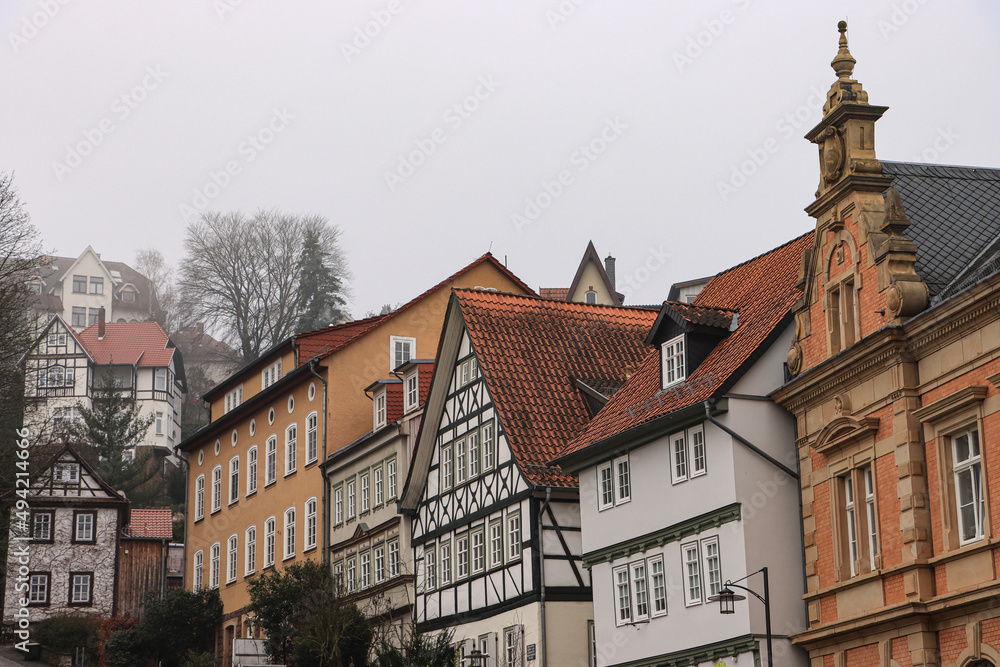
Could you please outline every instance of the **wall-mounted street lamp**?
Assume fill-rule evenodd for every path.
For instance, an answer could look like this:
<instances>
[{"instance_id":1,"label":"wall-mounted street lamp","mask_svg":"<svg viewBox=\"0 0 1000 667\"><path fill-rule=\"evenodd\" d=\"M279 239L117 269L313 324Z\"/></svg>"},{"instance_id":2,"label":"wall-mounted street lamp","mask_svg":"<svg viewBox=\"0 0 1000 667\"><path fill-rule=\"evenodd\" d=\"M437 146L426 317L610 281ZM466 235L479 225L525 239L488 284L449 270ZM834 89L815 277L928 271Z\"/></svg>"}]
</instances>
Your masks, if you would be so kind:
<instances>
[{"instance_id":1,"label":"wall-mounted street lamp","mask_svg":"<svg viewBox=\"0 0 1000 667\"><path fill-rule=\"evenodd\" d=\"M731 588L739 589L752 595L762 602L765 608L766 640L768 663L768 667L773 667L772 650L772 641L769 599L768 573L766 565L756 572L749 574L735 582L727 580L718 594L707 598L712 602L719 601L721 614L735 614L735 602L748 599L744 596L736 593ZM749 588L737 584L759 573L763 573L763 596Z\"/></svg>"},{"instance_id":2,"label":"wall-mounted street lamp","mask_svg":"<svg viewBox=\"0 0 1000 667\"><path fill-rule=\"evenodd\" d=\"M469 662L472 667L486 667L488 657L488 654L480 652L479 648L475 648L467 655L465 657Z\"/></svg>"}]
</instances>

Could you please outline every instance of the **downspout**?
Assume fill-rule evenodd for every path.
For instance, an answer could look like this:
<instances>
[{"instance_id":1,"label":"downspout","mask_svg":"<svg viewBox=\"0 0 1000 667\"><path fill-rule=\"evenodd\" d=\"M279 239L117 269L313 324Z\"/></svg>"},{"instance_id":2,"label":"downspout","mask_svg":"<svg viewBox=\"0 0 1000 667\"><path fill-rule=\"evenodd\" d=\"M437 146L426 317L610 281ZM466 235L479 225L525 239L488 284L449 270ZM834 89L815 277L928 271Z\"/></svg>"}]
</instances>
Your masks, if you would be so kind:
<instances>
[{"instance_id":1,"label":"downspout","mask_svg":"<svg viewBox=\"0 0 1000 667\"><path fill-rule=\"evenodd\" d=\"M541 659L539 667L546 667L547 661L546 618L545 608L546 594L544 570L544 552L543 548L544 536L544 529L543 520L544 514L550 502L551 496L551 487L546 487L546 494L545 499L539 511L538 518L538 531L539 539L538 546L539 568L540 598L540 629Z\"/></svg>"},{"instance_id":2,"label":"downspout","mask_svg":"<svg viewBox=\"0 0 1000 667\"><path fill-rule=\"evenodd\" d=\"M328 515L328 501L327 494L328 482L325 472L322 472L322 463L320 469L322 473L322 515L323 525L322 536L323 536L321 561L325 566L328 562L329 554L328 532L329 528ZM322 402L323 412L322 445L322 457L321 461L325 463L327 456L327 381L315 371L316 360L310 361L310 372L321 381L323 388L323 398Z\"/></svg>"},{"instance_id":3,"label":"downspout","mask_svg":"<svg viewBox=\"0 0 1000 667\"><path fill-rule=\"evenodd\" d=\"M745 438L714 418L711 414L710 402L707 399L703 404L705 409L706 419L746 446L754 452L791 477L797 480L800 478L799 474L786 466L765 452Z\"/></svg>"}]
</instances>

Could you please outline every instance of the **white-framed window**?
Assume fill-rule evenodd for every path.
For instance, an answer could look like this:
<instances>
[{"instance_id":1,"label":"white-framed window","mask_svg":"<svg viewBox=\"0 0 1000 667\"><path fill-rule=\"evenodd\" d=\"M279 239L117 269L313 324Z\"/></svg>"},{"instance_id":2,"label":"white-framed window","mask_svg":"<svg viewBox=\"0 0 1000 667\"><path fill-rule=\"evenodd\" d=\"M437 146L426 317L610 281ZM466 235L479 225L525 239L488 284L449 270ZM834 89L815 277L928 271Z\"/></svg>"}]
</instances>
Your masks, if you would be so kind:
<instances>
[{"instance_id":1,"label":"white-framed window","mask_svg":"<svg viewBox=\"0 0 1000 667\"><path fill-rule=\"evenodd\" d=\"M688 439L691 446L691 471L690 476L694 477L706 474L707 470L707 457L704 430L702 426L698 426L692 428L687 431Z\"/></svg>"},{"instance_id":2,"label":"white-framed window","mask_svg":"<svg viewBox=\"0 0 1000 667\"><path fill-rule=\"evenodd\" d=\"M873 473L873 469L870 464L863 469L863 474L865 485L865 501L867 525L867 530L870 562L873 572L877 567L877 559L879 552L878 527L877 513L875 501L875 494Z\"/></svg>"},{"instance_id":3,"label":"white-framed window","mask_svg":"<svg viewBox=\"0 0 1000 667\"><path fill-rule=\"evenodd\" d=\"M631 500L630 469L628 455L615 459L615 478L616 505L627 502Z\"/></svg>"},{"instance_id":4,"label":"white-framed window","mask_svg":"<svg viewBox=\"0 0 1000 667\"><path fill-rule=\"evenodd\" d=\"M854 487L852 476L850 474L843 476L844 503L845 517L846 521L845 525L847 534L850 569L850 576L856 576L856 566L858 559L857 520Z\"/></svg>"},{"instance_id":5,"label":"white-framed window","mask_svg":"<svg viewBox=\"0 0 1000 667\"><path fill-rule=\"evenodd\" d=\"M481 429L483 457L483 470L488 471L493 469L496 463L496 445L494 435L494 423L491 421L482 425Z\"/></svg>"},{"instance_id":6,"label":"white-framed window","mask_svg":"<svg viewBox=\"0 0 1000 667\"><path fill-rule=\"evenodd\" d=\"M71 593L69 601L69 606L78 605L88 605L92 603L92 595L93 573L88 572L86 573L71 573Z\"/></svg>"},{"instance_id":7,"label":"white-framed window","mask_svg":"<svg viewBox=\"0 0 1000 667\"><path fill-rule=\"evenodd\" d=\"M343 485L338 485L334 490L334 519L335 525L339 525L343 523L344 517L343 494Z\"/></svg>"},{"instance_id":8,"label":"white-framed window","mask_svg":"<svg viewBox=\"0 0 1000 667\"><path fill-rule=\"evenodd\" d=\"M964 545L983 538L986 518L981 456L978 427L974 427L951 436L952 452L952 459L960 544Z\"/></svg>"},{"instance_id":9,"label":"white-framed window","mask_svg":"<svg viewBox=\"0 0 1000 667\"><path fill-rule=\"evenodd\" d=\"M524 650L523 643L523 626L519 625L504 629L504 655L506 667L519 667L523 665Z\"/></svg>"},{"instance_id":10,"label":"white-framed window","mask_svg":"<svg viewBox=\"0 0 1000 667\"><path fill-rule=\"evenodd\" d=\"M262 371L262 390L266 389L277 381L281 379L282 362L280 358L274 362Z\"/></svg>"},{"instance_id":11,"label":"white-framed window","mask_svg":"<svg viewBox=\"0 0 1000 667\"><path fill-rule=\"evenodd\" d=\"M416 339L411 337L390 336L390 355L391 363L390 372L409 361L415 354Z\"/></svg>"},{"instance_id":12,"label":"white-framed window","mask_svg":"<svg viewBox=\"0 0 1000 667\"><path fill-rule=\"evenodd\" d=\"M210 573L209 588L214 589L219 588L220 578L220 569L221 547L220 543L216 542L211 546L210 553Z\"/></svg>"},{"instance_id":13,"label":"white-framed window","mask_svg":"<svg viewBox=\"0 0 1000 667\"><path fill-rule=\"evenodd\" d=\"M423 552L424 560L424 573L425 571L424 582L425 590L429 591L434 590L437 586L437 574L436 553L433 545L428 545Z\"/></svg>"},{"instance_id":14,"label":"white-framed window","mask_svg":"<svg viewBox=\"0 0 1000 667\"><path fill-rule=\"evenodd\" d=\"M345 588L344 575L344 561L339 561L333 564L334 581L338 591Z\"/></svg>"},{"instance_id":15,"label":"white-framed window","mask_svg":"<svg viewBox=\"0 0 1000 667\"><path fill-rule=\"evenodd\" d=\"M247 528L245 538L245 575L249 575L255 572L256 560L256 526L251 526Z\"/></svg>"},{"instance_id":16,"label":"white-framed window","mask_svg":"<svg viewBox=\"0 0 1000 667\"><path fill-rule=\"evenodd\" d=\"M104 281L103 277L98 277L90 276L90 289L89 293L95 295L104 295Z\"/></svg>"},{"instance_id":17,"label":"white-framed window","mask_svg":"<svg viewBox=\"0 0 1000 667\"><path fill-rule=\"evenodd\" d=\"M611 461L601 465L597 468L599 491L599 510L603 510L614 506L614 478Z\"/></svg>"},{"instance_id":18,"label":"white-framed window","mask_svg":"<svg viewBox=\"0 0 1000 667\"><path fill-rule=\"evenodd\" d=\"M630 466L627 454L598 466L597 471L599 510L604 510L616 505L629 502L631 498Z\"/></svg>"},{"instance_id":19,"label":"white-framed window","mask_svg":"<svg viewBox=\"0 0 1000 667\"><path fill-rule=\"evenodd\" d=\"M682 335L662 343L661 349L662 388L664 388L683 381L686 377L685 351L684 336Z\"/></svg>"},{"instance_id":20,"label":"white-framed window","mask_svg":"<svg viewBox=\"0 0 1000 667\"><path fill-rule=\"evenodd\" d=\"M161 411L155 411L155 435L164 435L164 413Z\"/></svg>"},{"instance_id":21,"label":"white-framed window","mask_svg":"<svg viewBox=\"0 0 1000 667\"><path fill-rule=\"evenodd\" d=\"M212 475L212 513L215 513L221 509L222 489L222 470L221 465L217 465L213 470Z\"/></svg>"},{"instance_id":22,"label":"white-framed window","mask_svg":"<svg viewBox=\"0 0 1000 667\"><path fill-rule=\"evenodd\" d=\"M266 442L265 479L265 486L275 482L276 480L276 453L277 441L276 436L271 435Z\"/></svg>"},{"instance_id":23,"label":"white-framed window","mask_svg":"<svg viewBox=\"0 0 1000 667\"><path fill-rule=\"evenodd\" d=\"M318 456L318 414L314 412L309 414L306 420L307 433L306 446L306 463L307 465L317 460Z\"/></svg>"},{"instance_id":24,"label":"white-framed window","mask_svg":"<svg viewBox=\"0 0 1000 667\"><path fill-rule=\"evenodd\" d=\"M405 377L404 382L405 389L404 394L404 409L407 413L417 408L419 404L419 384L418 371L416 369Z\"/></svg>"},{"instance_id":25,"label":"white-framed window","mask_svg":"<svg viewBox=\"0 0 1000 667\"><path fill-rule=\"evenodd\" d=\"M283 558L286 559L293 557L295 554L295 531L296 511L294 506L288 508L284 515L284 549Z\"/></svg>"},{"instance_id":26,"label":"white-framed window","mask_svg":"<svg viewBox=\"0 0 1000 667\"><path fill-rule=\"evenodd\" d=\"M450 584L452 580L451 540L443 541L439 545L440 567L440 582L442 586Z\"/></svg>"},{"instance_id":27,"label":"white-framed window","mask_svg":"<svg viewBox=\"0 0 1000 667\"><path fill-rule=\"evenodd\" d=\"M46 573L31 573L29 585L29 604L36 605L49 604L50 574Z\"/></svg>"},{"instance_id":28,"label":"white-framed window","mask_svg":"<svg viewBox=\"0 0 1000 667\"><path fill-rule=\"evenodd\" d=\"M458 440L455 444L455 474L456 484L460 484L465 482L467 478L467 442L465 438Z\"/></svg>"},{"instance_id":29,"label":"white-framed window","mask_svg":"<svg viewBox=\"0 0 1000 667\"><path fill-rule=\"evenodd\" d=\"M354 557L350 557L347 562L347 592L351 593L355 591L357 580L357 559Z\"/></svg>"},{"instance_id":30,"label":"white-framed window","mask_svg":"<svg viewBox=\"0 0 1000 667\"><path fill-rule=\"evenodd\" d=\"M375 393L373 402L374 404L373 426L376 430L385 426L387 422L386 397L386 391L383 389Z\"/></svg>"},{"instance_id":31,"label":"white-framed window","mask_svg":"<svg viewBox=\"0 0 1000 667\"><path fill-rule=\"evenodd\" d=\"M360 570L360 585L361 589L367 589L371 584L371 555L370 551L366 551L360 554L359 562Z\"/></svg>"},{"instance_id":32,"label":"white-framed window","mask_svg":"<svg viewBox=\"0 0 1000 667\"><path fill-rule=\"evenodd\" d=\"M396 458L391 458L386 462L387 492L387 498L391 500L396 498L397 494Z\"/></svg>"},{"instance_id":33,"label":"white-framed window","mask_svg":"<svg viewBox=\"0 0 1000 667\"><path fill-rule=\"evenodd\" d=\"M699 546L698 542L693 542L682 546L682 557L684 573L684 586L686 606L699 604L704 600Z\"/></svg>"},{"instance_id":34,"label":"white-framed window","mask_svg":"<svg viewBox=\"0 0 1000 667\"><path fill-rule=\"evenodd\" d=\"M707 586L707 592L709 596L713 596L718 595L722 588L721 569L721 560L718 537L703 539L701 543L703 557L704 561L703 568Z\"/></svg>"},{"instance_id":35,"label":"white-framed window","mask_svg":"<svg viewBox=\"0 0 1000 667\"><path fill-rule=\"evenodd\" d=\"M374 505L376 507L380 507L384 502L383 468L381 464L374 468L372 473L373 479Z\"/></svg>"},{"instance_id":36,"label":"white-framed window","mask_svg":"<svg viewBox=\"0 0 1000 667\"><path fill-rule=\"evenodd\" d=\"M96 513L88 511L78 511L74 513L74 531L73 542L89 543L96 542L96 534L95 530L96 520Z\"/></svg>"},{"instance_id":37,"label":"white-framed window","mask_svg":"<svg viewBox=\"0 0 1000 667\"><path fill-rule=\"evenodd\" d=\"M264 567L274 566L275 561L275 540L276 518L272 516L265 521L265 544Z\"/></svg>"},{"instance_id":38,"label":"white-framed window","mask_svg":"<svg viewBox=\"0 0 1000 667\"><path fill-rule=\"evenodd\" d=\"M647 620L652 617L661 616L667 614L667 591L662 554L661 555L635 561L615 567L612 571L616 604L616 625L622 625Z\"/></svg>"},{"instance_id":39,"label":"white-framed window","mask_svg":"<svg viewBox=\"0 0 1000 667\"><path fill-rule=\"evenodd\" d=\"M833 501L836 516L834 522L835 546L834 561L840 578L852 577L878 569L879 563L878 526L873 468L870 464L846 472L832 480L836 497Z\"/></svg>"},{"instance_id":40,"label":"white-framed window","mask_svg":"<svg viewBox=\"0 0 1000 667\"><path fill-rule=\"evenodd\" d=\"M485 571L486 567L486 559L485 536L483 528L479 528L471 533L472 573L475 574Z\"/></svg>"},{"instance_id":41,"label":"white-framed window","mask_svg":"<svg viewBox=\"0 0 1000 667\"><path fill-rule=\"evenodd\" d=\"M440 462L441 476L441 486L442 490L446 490L454 486L452 450L452 445L446 445L441 447L441 458Z\"/></svg>"},{"instance_id":42,"label":"white-framed window","mask_svg":"<svg viewBox=\"0 0 1000 667\"><path fill-rule=\"evenodd\" d=\"M671 482L676 484L707 473L707 453L703 425L669 435L671 464Z\"/></svg>"},{"instance_id":43,"label":"white-framed window","mask_svg":"<svg viewBox=\"0 0 1000 667\"><path fill-rule=\"evenodd\" d=\"M513 512L507 515L508 560L513 561L519 559L521 555L521 522L519 512Z\"/></svg>"},{"instance_id":44,"label":"white-framed window","mask_svg":"<svg viewBox=\"0 0 1000 667\"><path fill-rule=\"evenodd\" d=\"M67 344L67 333L49 333L47 339L47 345L50 347L65 347Z\"/></svg>"},{"instance_id":45,"label":"white-framed window","mask_svg":"<svg viewBox=\"0 0 1000 667\"><path fill-rule=\"evenodd\" d=\"M228 538L227 563L227 583L234 583L237 577L238 549L238 538L235 533Z\"/></svg>"},{"instance_id":46,"label":"white-framed window","mask_svg":"<svg viewBox=\"0 0 1000 667\"><path fill-rule=\"evenodd\" d=\"M503 529L502 523L499 519L490 524L489 530L490 530L489 538L490 542L490 563L491 567L498 567L503 565L504 552Z\"/></svg>"},{"instance_id":47,"label":"white-framed window","mask_svg":"<svg viewBox=\"0 0 1000 667\"><path fill-rule=\"evenodd\" d=\"M203 519L204 515L205 501L205 476L203 474L197 477L195 488L195 521Z\"/></svg>"},{"instance_id":48,"label":"white-framed window","mask_svg":"<svg viewBox=\"0 0 1000 667\"><path fill-rule=\"evenodd\" d=\"M649 570L651 598L651 615L654 617L667 614L667 590L663 558L661 555L647 560Z\"/></svg>"},{"instance_id":49,"label":"white-framed window","mask_svg":"<svg viewBox=\"0 0 1000 667\"><path fill-rule=\"evenodd\" d=\"M53 541L53 529L54 511L38 511L32 513L32 529L31 536L33 540L48 542Z\"/></svg>"},{"instance_id":50,"label":"white-framed window","mask_svg":"<svg viewBox=\"0 0 1000 667\"><path fill-rule=\"evenodd\" d=\"M381 544L373 548L374 581L377 585L385 581L386 575L385 550L385 545Z\"/></svg>"},{"instance_id":51,"label":"white-framed window","mask_svg":"<svg viewBox=\"0 0 1000 667\"><path fill-rule=\"evenodd\" d=\"M472 431L468 436L469 477L473 478L479 475L481 470L480 447L480 435L479 431Z\"/></svg>"},{"instance_id":52,"label":"white-framed window","mask_svg":"<svg viewBox=\"0 0 1000 667\"><path fill-rule=\"evenodd\" d=\"M469 536L466 534L456 538L455 542L456 562L456 579L460 580L469 576Z\"/></svg>"},{"instance_id":53,"label":"white-framed window","mask_svg":"<svg viewBox=\"0 0 1000 667\"><path fill-rule=\"evenodd\" d=\"M617 610L616 619L616 625L620 625L627 624L632 622L632 605L631 588L629 580L629 569L627 565L623 565L613 569L613 575L615 582L615 597Z\"/></svg>"},{"instance_id":54,"label":"white-framed window","mask_svg":"<svg viewBox=\"0 0 1000 667\"><path fill-rule=\"evenodd\" d=\"M389 576L390 578L399 576L401 569L400 553L398 540L393 540L388 542L389 566Z\"/></svg>"},{"instance_id":55,"label":"white-framed window","mask_svg":"<svg viewBox=\"0 0 1000 667\"><path fill-rule=\"evenodd\" d=\"M685 432L680 432L670 436L671 465L672 481L674 484L688 480L688 450Z\"/></svg>"},{"instance_id":56,"label":"white-framed window","mask_svg":"<svg viewBox=\"0 0 1000 667\"><path fill-rule=\"evenodd\" d=\"M202 589L204 582L204 554L203 550L199 550L194 554L193 577L193 590L196 592Z\"/></svg>"},{"instance_id":57,"label":"white-framed window","mask_svg":"<svg viewBox=\"0 0 1000 667\"><path fill-rule=\"evenodd\" d=\"M306 501L306 525L304 549L308 550L316 547L317 541L317 499L313 497Z\"/></svg>"},{"instance_id":58,"label":"white-framed window","mask_svg":"<svg viewBox=\"0 0 1000 667\"><path fill-rule=\"evenodd\" d=\"M648 619L650 614L647 569L645 560L641 560L630 564L631 588L633 603L633 619L637 621Z\"/></svg>"},{"instance_id":59,"label":"white-framed window","mask_svg":"<svg viewBox=\"0 0 1000 667\"><path fill-rule=\"evenodd\" d=\"M360 475L360 490L361 512L362 514L367 513L370 509L370 480L369 473L367 472Z\"/></svg>"},{"instance_id":60,"label":"white-framed window","mask_svg":"<svg viewBox=\"0 0 1000 667\"><path fill-rule=\"evenodd\" d=\"M290 474L296 470L297 462L297 424L291 424L286 429L286 475Z\"/></svg>"},{"instance_id":61,"label":"white-framed window","mask_svg":"<svg viewBox=\"0 0 1000 667\"><path fill-rule=\"evenodd\" d=\"M348 519L354 519L356 512L356 483L353 479L347 482L347 515Z\"/></svg>"},{"instance_id":62,"label":"white-framed window","mask_svg":"<svg viewBox=\"0 0 1000 667\"><path fill-rule=\"evenodd\" d=\"M257 489L257 457L258 449L256 445L253 445L248 451L247 482L247 495L255 493Z\"/></svg>"},{"instance_id":63,"label":"white-framed window","mask_svg":"<svg viewBox=\"0 0 1000 667\"><path fill-rule=\"evenodd\" d=\"M242 404L243 400L243 384L242 384L228 392L225 396L225 412L227 413Z\"/></svg>"},{"instance_id":64,"label":"white-framed window","mask_svg":"<svg viewBox=\"0 0 1000 667\"><path fill-rule=\"evenodd\" d=\"M154 390L159 391L166 391L168 383L168 370L165 368L160 368L155 370L154 377Z\"/></svg>"},{"instance_id":65,"label":"white-framed window","mask_svg":"<svg viewBox=\"0 0 1000 667\"><path fill-rule=\"evenodd\" d=\"M239 491L239 457L238 455L231 458L230 463L230 486L229 503L230 505L238 501Z\"/></svg>"}]
</instances>

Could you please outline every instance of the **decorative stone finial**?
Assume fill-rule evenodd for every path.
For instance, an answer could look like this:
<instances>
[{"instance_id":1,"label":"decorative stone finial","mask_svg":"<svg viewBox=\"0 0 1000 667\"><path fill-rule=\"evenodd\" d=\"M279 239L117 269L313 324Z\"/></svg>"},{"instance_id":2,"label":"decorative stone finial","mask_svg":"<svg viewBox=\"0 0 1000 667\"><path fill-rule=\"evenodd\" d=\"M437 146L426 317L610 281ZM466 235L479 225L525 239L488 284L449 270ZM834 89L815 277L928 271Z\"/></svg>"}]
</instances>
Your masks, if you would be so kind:
<instances>
[{"instance_id":1,"label":"decorative stone finial","mask_svg":"<svg viewBox=\"0 0 1000 667\"><path fill-rule=\"evenodd\" d=\"M840 21L838 24L838 29L840 33L839 44L839 49L837 54L831 65L840 80L849 80L853 72L856 61L849 52L848 47L848 43L846 35L847 25L846 21Z\"/></svg>"}]
</instances>

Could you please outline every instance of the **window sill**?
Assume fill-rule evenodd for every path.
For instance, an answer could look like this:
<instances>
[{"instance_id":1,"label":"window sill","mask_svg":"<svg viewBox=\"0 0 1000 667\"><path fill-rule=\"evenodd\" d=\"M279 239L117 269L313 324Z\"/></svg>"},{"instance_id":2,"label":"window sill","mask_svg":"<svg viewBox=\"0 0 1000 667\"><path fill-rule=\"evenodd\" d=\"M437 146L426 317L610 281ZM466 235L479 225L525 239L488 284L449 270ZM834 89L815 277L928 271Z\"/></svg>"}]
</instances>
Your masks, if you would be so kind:
<instances>
[{"instance_id":1,"label":"window sill","mask_svg":"<svg viewBox=\"0 0 1000 667\"><path fill-rule=\"evenodd\" d=\"M317 549L316 545L313 545L303 549L305 550L301 553L305 554L309 553Z\"/></svg>"},{"instance_id":2,"label":"window sill","mask_svg":"<svg viewBox=\"0 0 1000 667\"><path fill-rule=\"evenodd\" d=\"M293 469L294 470L286 471L283 476L283 477L287 478L288 477L296 474L297 470Z\"/></svg>"},{"instance_id":3,"label":"window sill","mask_svg":"<svg viewBox=\"0 0 1000 667\"><path fill-rule=\"evenodd\" d=\"M257 491L255 488L253 491L250 491L246 493L245 498L250 498L256 495Z\"/></svg>"}]
</instances>

